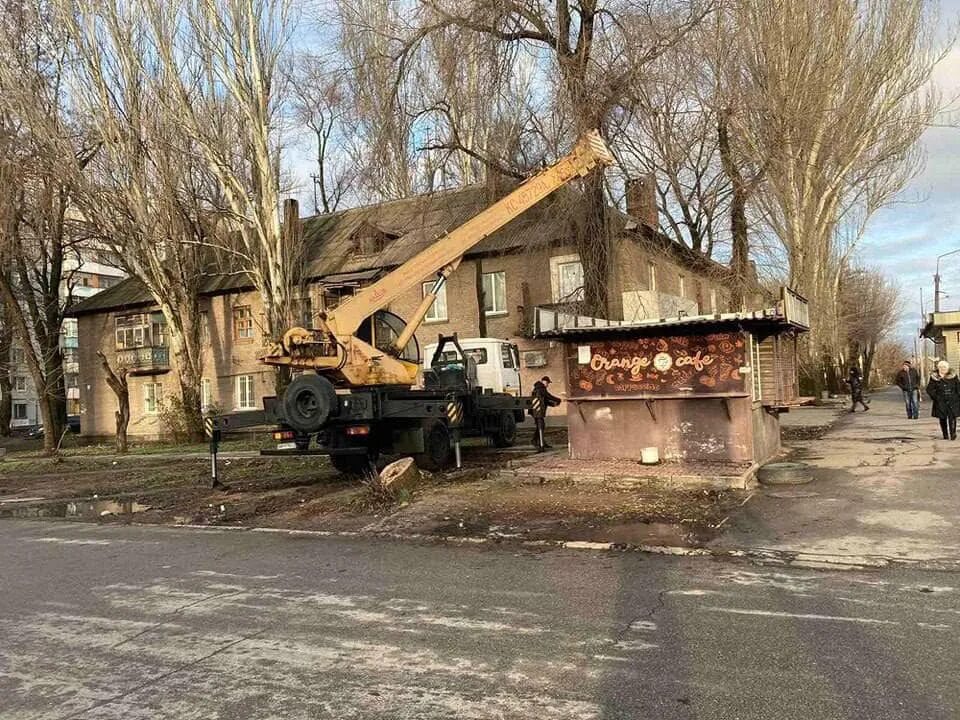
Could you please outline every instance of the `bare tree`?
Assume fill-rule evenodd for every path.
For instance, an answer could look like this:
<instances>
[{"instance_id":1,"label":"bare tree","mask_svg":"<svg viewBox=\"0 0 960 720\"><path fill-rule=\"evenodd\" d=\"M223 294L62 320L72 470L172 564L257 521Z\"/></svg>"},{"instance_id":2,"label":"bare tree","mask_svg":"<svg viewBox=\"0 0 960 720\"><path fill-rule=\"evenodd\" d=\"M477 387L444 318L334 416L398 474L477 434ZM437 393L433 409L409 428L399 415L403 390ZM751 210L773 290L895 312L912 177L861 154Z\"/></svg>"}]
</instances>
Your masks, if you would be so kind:
<instances>
[{"instance_id":1,"label":"bare tree","mask_svg":"<svg viewBox=\"0 0 960 720\"><path fill-rule=\"evenodd\" d=\"M407 81L416 75L424 44L437 35L457 31L462 39L474 35L479 41L527 55L543 75L536 80L550 97L545 115L561 122L550 124L565 134L545 139L546 146L566 144L577 134L598 127L610 138L616 135L617 110L624 104L629 89L647 65L698 23L712 2L672 2L668 8L652 0L625 0L604 4L591 0L546 4L533 0L422 0L405 16L404 41L397 53L395 44L384 41L400 35L395 31L365 34L383 38L375 56L381 61L392 53L397 55L397 78L388 111L402 118L406 104ZM590 312L607 314L611 243L605 216L607 197L602 177L592 176L584 180L583 191L589 202L583 205L583 215L574 223L578 230L578 247L585 272L585 304ZM459 152L471 147L464 129L452 111L446 115L448 135L441 145L456 144ZM409 133L401 127L396 134L406 151ZM363 0L364 7L386 5L375 0ZM359 52L355 62L369 58L365 52ZM536 125L535 118L527 118L530 127ZM376 28L376 23L367 21L366 28ZM473 148L482 160L490 160ZM393 17L391 28L400 25Z\"/></svg>"},{"instance_id":2,"label":"bare tree","mask_svg":"<svg viewBox=\"0 0 960 720\"><path fill-rule=\"evenodd\" d=\"M183 0L177 3L149 0L145 4L152 40L167 82L162 104L164 111L179 119L222 194L225 212L234 228L230 250L263 298L266 334L276 340L292 322L302 291L303 245L290 242L298 234L281 232L280 207L280 159L283 135L284 76L282 66L292 25L290 0L252 0L246 3L229 0ZM285 374L278 372L278 385L284 384Z\"/></svg>"},{"instance_id":3,"label":"bare tree","mask_svg":"<svg viewBox=\"0 0 960 720\"><path fill-rule=\"evenodd\" d=\"M12 393L13 386L11 373L13 368L12 360L13 346L13 333L7 315L6 304L0 301L0 437L10 436L12 413Z\"/></svg>"},{"instance_id":4,"label":"bare tree","mask_svg":"<svg viewBox=\"0 0 960 720\"><path fill-rule=\"evenodd\" d=\"M182 130L181 121L163 103L174 92L142 12L110 0L58 0L61 4L60 22L67 28L76 51L71 78L71 95L77 115L87 122L98 139L97 152L88 167L74 166L75 185L81 190L76 199L91 235L112 251L124 269L143 283L158 305L167 328L163 341L169 343L178 377L180 396L178 406L190 437L202 439L201 394L203 355L199 289L210 258L204 246L213 234L217 216L217 189L191 137Z\"/></svg>"},{"instance_id":5,"label":"bare tree","mask_svg":"<svg viewBox=\"0 0 960 720\"><path fill-rule=\"evenodd\" d=\"M53 453L67 416L60 334L65 313L71 301L71 289L77 238L68 215L75 193L69 166L88 162L90 153L83 136L68 120L63 82L67 48L44 3L11 1L4 4L0 30L0 176L5 191L0 198L0 255L4 272L0 273L0 301L4 304L8 323L24 352L25 362L38 394L41 416L45 431L44 448Z\"/></svg>"},{"instance_id":6,"label":"bare tree","mask_svg":"<svg viewBox=\"0 0 960 720\"><path fill-rule=\"evenodd\" d=\"M349 105L352 101L344 71L331 66L316 55L302 54L297 59L291 83L296 118L308 128L313 137L317 172L312 177L315 199L314 209L317 214L334 212L350 191L357 174L356 168L349 155L343 149L350 133L347 117Z\"/></svg>"},{"instance_id":7,"label":"bare tree","mask_svg":"<svg viewBox=\"0 0 960 720\"><path fill-rule=\"evenodd\" d=\"M100 360L102 369L107 383L116 396L118 408L115 412L116 431L115 436L115 445L118 453L126 453L128 448L127 428L129 423L130 415L129 389L127 380L128 368L119 365L116 370L112 368L109 361L102 351L98 351L97 354Z\"/></svg>"},{"instance_id":8,"label":"bare tree","mask_svg":"<svg viewBox=\"0 0 960 720\"><path fill-rule=\"evenodd\" d=\"M815 317L835 289L828 268L840 266L831 255L835 228L853 206L873 210L890 201L921 166L916 143L938 107L938 97L928 81L941 55L934 41L935 19L927 2L916 0L736 0L734 17L737 41L746 51L741 53L742 103L730 118L732 130L755 165L763 167L763 186L758 198L767 221L782 242L789 262L789 283L810 299ZM811 358L819 355L824 342L817 325L811 333Z\"/></svg>"}]
</instances>

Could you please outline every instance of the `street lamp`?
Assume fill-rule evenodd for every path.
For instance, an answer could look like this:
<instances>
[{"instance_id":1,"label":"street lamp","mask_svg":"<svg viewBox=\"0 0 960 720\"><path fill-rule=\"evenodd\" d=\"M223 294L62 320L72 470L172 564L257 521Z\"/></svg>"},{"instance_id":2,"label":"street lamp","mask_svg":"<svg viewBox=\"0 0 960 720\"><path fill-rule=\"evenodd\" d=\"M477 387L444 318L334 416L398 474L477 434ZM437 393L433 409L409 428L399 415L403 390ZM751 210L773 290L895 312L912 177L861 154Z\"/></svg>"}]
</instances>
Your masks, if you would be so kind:
<instances>
[{"instance_id":1,"label":"street lamp","mask_svg":"<svg viewBox=\"0 0 960 720\"><path fill-rule=\"evenodd\" d=\"M960 252L960 248L954 250L941 255L937 257L936 268L934 279L934 311L935 313L940 311L940 299L941 295L940 288L940 280L939 267L941 259Z\"/></svg>"}]
</instances>

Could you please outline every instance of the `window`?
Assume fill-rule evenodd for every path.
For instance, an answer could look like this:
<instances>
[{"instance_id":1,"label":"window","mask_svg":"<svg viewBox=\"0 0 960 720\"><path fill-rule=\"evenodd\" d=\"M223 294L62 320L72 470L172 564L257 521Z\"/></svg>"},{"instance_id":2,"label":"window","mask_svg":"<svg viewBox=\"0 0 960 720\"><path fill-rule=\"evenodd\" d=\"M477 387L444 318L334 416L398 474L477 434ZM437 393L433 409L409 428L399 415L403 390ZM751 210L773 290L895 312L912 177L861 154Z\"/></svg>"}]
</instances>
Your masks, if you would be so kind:
<instances>
[{"instance_id":1,"label":"window","mask_svg":"<svg viewBox=\"0 0 960 720\"><path fill-rule=\"evenodd\" d=\"M25 363L25 354L23 348L13 348L12 353L12 361L14 365L19 365Z\"/></svg>"},{"instance_id":2,"label":"window","mask_svg":"<svg viewBox=\"0 0 960 720\"><path fill-rule=\"evenodd\" d=\"M716 289L710 289L710 303L711 313L715 315L718 311L717 294Z\"/></svg>"},{"instance_id":3,"label":"window","mask_svg":"<svg viewBox=\"0 0 960 720\"><path fill-rule=\"evenodd\" d=\"M554 303L574 302L583 300L584 294L583 286L584 282L583 268L579 256L573 253L573 255L559 256L550 258L551 282L551 290Z\"/></svg>"},{"instance_id":4,"label":"window","mask_svg":"<svg viewBox=\"0 0 960 720\"><path fill-rule=\"evenodd\" d=\"M464 355L473 360L476 365L482 365L487 363L488 359L487 350L484 348L473 348L469 349L464 349ZM443 363L455 363L460 361L460 356L457 350L445 350L441 355L438 362Z\"/></svg>"},{"instance_id":5,"label":"window","mask_svg":"<svg viewBox=\"0 0 960 720\"><path fill-rule=\"evenodd\" d=\"M508 369L512 369L516 367L514 359L514 353L512 347L509 345L503 344L500 346L501 350L501 355L503 368Z\"/></svg>"},{"instance_id":6,"label":"window","mask_svg":"<svg viewBox=\"0 0 960 720\"><path fill-rule=\"evenodd\" d=\"M686 297L686 286L685 277L682 275L678 275L678 293L679 297L684 298Z\"/></svg>"},{"instance_id":7,"label":"window","mask_svg":"<svg viewBox=\"0 0 960 720\"><path fill-rule=\"evenodd\" d=\"M162 405L162 385L159 383L147 383L144 387L144 413L152 415L158 413Z\"/></svg>"},{"instance_id":8,"label":"window","mask_svg":"<svg viewBox=\"0 0 960 720\"><path fill-rule=\"evenodd\" d=\"M649 290L653 292L657 292L657 270L656 265L652 262L648 262L648 272L649 278L648 280Z\"/></svg>"},{"instance_id":9,"label":"window","mask_svg":"<svg viewBox=\"0 0 960 720\"><path fill-rule=\"evenodd\" d=\"M15 376L13 379L13 390L20 392L26 392L26 376Z\"/></svg>"},{"instance_id":10,"label":"window","mask_svg":"<svg viewBox=\"0 0 960 720\"><path fill-rule=\"evenodd\" d=\"M235 402L237 410L256 409L256 405L254 397L254 375L243 375L236 378Z\"/></svg>"},{"instance_id":11,"label":"window","mask_svg":"<svg viewBox=\"0 0 960 720\"><path fill-rule=\"evenodd\" d=\"M437 294L436 298L424 318L425 322L442 322L447 321L448 317L447 310L447 304L446 283L444 283ZM431 291L436 283L435 281L431 281L422 283L422 297L426 297Z\"/></svg>"},{"instance_id":12,"label":"window","mask_svg":"<svg viewBox=\"0 0 960 720\"><path fill-rule=\"evenodd\" d=\"M165 320L161 313L141 313L132 315L118 316L115 321L116 329L115 337L117 350L144 347L162 347L166 345Z\"/></svg>"},{"instance_id":13,"label":"window","mask_svg":"<svg viewBox=\"0 0 960 720\"><path fill-rule=\"evenodd\" d=\"M13 420L27 420L27 404L23 403L13 403Z\"/></svg>"},{"instance_id":14,"label":"window","mask_svg":"<svg viewBox=\"0 0 960 720\"><path fill-rule=\"evenodd\" d=\"M233 308L233 317L234 339L239 340L252 340L254 337L253 316L250 306L238 306Z\"/></svg>"},{"instance_id":15,"label":"window","mask_svg":"<svg viewBox=\"0 0 960 720\"><path fill-rule=\"evenodd\" d=\"M583 283L584 278L582 265L580 261L562 263L558 265L558 273L559 301L574 301L583 299Z\"/></svg>"},{"instance_id":16,"label":"window","mask_svg":"<svg viewBox=\"0 0 960 720\"><path fill-rule=\"evenodd\" d=\"M210 378L203 378L201 382L201 406L204 411L212 406L212 384Z\"/></svg>"},{"instance_id":17,"label":"window","mask_svg":"<svg viewBox=\"0 0 960 720\"><path fill-rule=\"evenodd\" d=\"M505 272L500 271L498 272L484 273L482 276L482 286L484 297L484 311L486 315L500 315L507 314L506 295Z\"/></svg>"}]
</instances>

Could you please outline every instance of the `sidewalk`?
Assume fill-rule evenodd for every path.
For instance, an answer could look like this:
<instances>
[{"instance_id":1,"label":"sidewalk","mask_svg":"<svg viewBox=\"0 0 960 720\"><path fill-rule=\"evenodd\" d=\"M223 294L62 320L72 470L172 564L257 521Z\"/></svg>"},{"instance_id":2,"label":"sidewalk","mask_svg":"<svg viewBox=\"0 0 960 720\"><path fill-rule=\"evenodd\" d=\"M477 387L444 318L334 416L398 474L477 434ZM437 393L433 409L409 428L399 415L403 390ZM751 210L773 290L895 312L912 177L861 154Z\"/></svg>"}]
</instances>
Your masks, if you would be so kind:
<instances>
[{"instance_id":1,"label":"sidewalk","mask_svg":"<svg viewBox=\"0 0 960 720\"><path fill-rule=\"evenodd\" d=\"M874 394L870 412L844 415L819 439L797 439L786 442L794 450L792 459L811 464L816 480L804 486L759 487L754 497L730 522L726 533L711 543L711 548L719 550L757 548L832 556L860 556L919 561L960 558L960 535L957 518L960 513L960 443L941 440L938 422L929 417L930 403L921 405L921 420L907 421L899 390L893 389ZM821 409L798 409L785 427L802 426L805 412L813 424L822 424Z\"/></svg>"}]
</instances>

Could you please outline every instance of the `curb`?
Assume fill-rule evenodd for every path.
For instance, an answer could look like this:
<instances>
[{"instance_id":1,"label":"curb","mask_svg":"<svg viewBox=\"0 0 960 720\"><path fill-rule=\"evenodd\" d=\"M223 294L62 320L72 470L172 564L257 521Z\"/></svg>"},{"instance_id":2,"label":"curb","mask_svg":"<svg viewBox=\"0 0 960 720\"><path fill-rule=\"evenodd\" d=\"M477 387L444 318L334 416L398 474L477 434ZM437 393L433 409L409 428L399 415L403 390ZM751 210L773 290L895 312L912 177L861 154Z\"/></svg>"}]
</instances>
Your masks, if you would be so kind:
<instances>
[{"instance_id":1,"label":"curb","mask_svg":"<svg viewBox=\"0 0 960 720\"><path fill-rule=\"evenodd\" d=\"M171 529L185 529L210 533L230 533L245 532L295 537L349 539L362 538L455 545L492 545L536 549L560 549L593 552L641 553L666 556L711 558L721 560L745 560L758 565L770 565L819 570L877 570L887 568L899 568L949 572L960 572L960 558L911 559L884 556L819 554L793 550L766 548L720 548L669 546L572 540L518 540L511 537L485 536L459 536L367 531L342 531L295 529L236 525L205 525L189 524L175 525L131 522L120 525L75 520L70 523L106 527L126 526ZM25 522L59 522L48 518L21 520Z\"/></svg>"}]
</instances>

